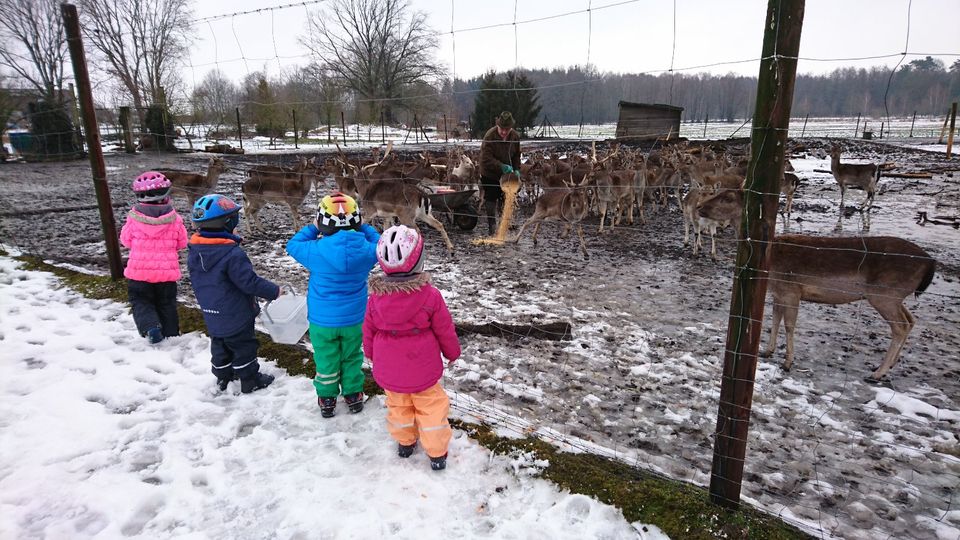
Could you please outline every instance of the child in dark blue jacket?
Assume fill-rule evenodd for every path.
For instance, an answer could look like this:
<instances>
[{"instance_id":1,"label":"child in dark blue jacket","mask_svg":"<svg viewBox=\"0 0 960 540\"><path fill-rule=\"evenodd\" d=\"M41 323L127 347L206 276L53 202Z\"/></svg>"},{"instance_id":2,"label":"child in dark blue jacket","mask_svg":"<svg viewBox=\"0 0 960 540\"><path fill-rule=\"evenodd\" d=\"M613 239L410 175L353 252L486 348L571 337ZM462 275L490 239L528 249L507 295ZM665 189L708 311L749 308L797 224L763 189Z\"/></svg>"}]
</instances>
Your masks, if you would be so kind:
<instances>
[{"instance_id":1,"label":"child in dark blue jacket","mask_svg":"<svg viewBox=\"0 0 960 540\"><path fill-rule=\"evenodd\" d=\"M287 252L310 271L309 288L307 301L310 339L313 346L316 371L314 382L322 417L327 418L334 416L338 395L342 394L351 414L363 410L362 325L366 311L368 274L377 263L376 248L380 235L374 228L361 222L359 209L354 199L339 192L323 198L319 205L316 223L304 227L287 244Z\"/></svg>"},{"instance_id":2,"label":"child in dark blue jacket","mask_svg":"<svg viewBox=\"0 0 960 540\"><path fill-rule=\"evenodd\" d=\"M248 257L240 247L241 239L232 233L239 223L239 205L223 195L208 195L197 200L194 206L192 219L201 230L192 236L189 243L188 267L192 285L211 339L212 371L216 377L219 389L224 392L231 380L240 378L242 393L249 393L268 386L275 379L271 375L260 373L257 358L259 343L255 335L254 321L260 309L256 297L274 300L280 295L280 287L256 274Z\"/></svg>"}]
</instances>

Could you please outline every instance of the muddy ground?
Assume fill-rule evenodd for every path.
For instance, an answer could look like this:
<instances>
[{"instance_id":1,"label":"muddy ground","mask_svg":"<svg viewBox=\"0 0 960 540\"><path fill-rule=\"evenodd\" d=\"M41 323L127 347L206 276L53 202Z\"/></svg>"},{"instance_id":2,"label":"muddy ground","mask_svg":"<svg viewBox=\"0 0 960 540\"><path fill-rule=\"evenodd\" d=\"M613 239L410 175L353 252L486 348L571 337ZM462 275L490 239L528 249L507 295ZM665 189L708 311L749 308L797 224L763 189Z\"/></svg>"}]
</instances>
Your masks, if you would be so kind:
<instances>
[{"instance_id":1,"label":"muddy ground","mask_svg":"<svg viewBox=\"0 0 960 540\"><path fill-rule=\"evenodd\" d=\"M483 227L467 233L447 224L457 252L447 256L437 233L428 230L428 267L458 322L517 324L566 321L573 325L572 341L464 336L464 356L443 383L466 402L473 400L538 427L614 450L620 457L676 478L708 485L735 246L730 230L721 235L719 262L683 247L681 216L675 204L643 225L627 226L599 235L595 216L585 224L590 259L581 257L575 237L558 239L558 225L544 225L536 248L527 237L517 245L483 247L472 245ZM793 371L782 372L783 337L776 356L759 363L743 491L745 498L789 520L799 520L847 538L958 538L960 532L960 232L948 225L917 225L916 212L948 217L960 215L960 165L934 153L862 142L848 142L843 159L895 162L897 172L937 170L932 179L884 178L875 204L870 235L891 234L914 240L939 261L936 277L925 294L906 303L918 321L885 385L870 385L862 380L878 365L889 343L889 328L866 302L839 306L801 305ZM0 165L0 233L4 242L53 260L103 272L107 266L87 161ZM838 216L839 190L828 170L827 140L807 139L793 161L801 179L789 231L830 235ZM293 232L287 209L272 205L260 213L269 230L246 236L245 245L259 271L274 280L305 288L307 273L284 253L284 244ZM133 198L128 185L144 169L163 167L203 170L205 155L107 154L108 175L120 225ZM217 191L239 199L245 169L254 163L291 163L292 156L224 156L232 169L223 175ZM842 234L860 234L861 218L854 210L864 193L849 192ZM309 220L316 199L311 193L300 214ZM180 291L187 302L192 300L186 279ZM533 209L519 209L519 224ZM186 203L176 203L186 217Z\"/></svg>"}]
</instances>

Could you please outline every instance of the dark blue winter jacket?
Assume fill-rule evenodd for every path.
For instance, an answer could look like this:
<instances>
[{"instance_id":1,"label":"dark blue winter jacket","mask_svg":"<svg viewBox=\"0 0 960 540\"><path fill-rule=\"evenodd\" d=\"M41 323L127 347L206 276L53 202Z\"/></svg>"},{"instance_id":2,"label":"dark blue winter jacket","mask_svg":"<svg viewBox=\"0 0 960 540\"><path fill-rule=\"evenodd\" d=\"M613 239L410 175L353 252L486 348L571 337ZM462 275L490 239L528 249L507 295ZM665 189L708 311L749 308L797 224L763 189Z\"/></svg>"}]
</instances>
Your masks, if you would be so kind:
<instances>
[{"instance_id":1,"label":"dark blue winter jacket","mask_svg":"<svg viewBox=\"0 0 960 540\"><path fill-rule=\"evenodd\" d=\"M188 265L191 282L204 317L208 334L212 337L226 337L234 335L251 326L260 310L256 297L274 300L279 296L280 288L275 284L258 276L245 252L239 246L239 238L229 234L201 232L192 236L189 246Z\"/></svg>"},{"instance_id":2,"label":"dark blue winter jacket","mask_svg":"<svg viewBox=\"0 0 960 540\"><path fill-rule=\"evenodd\" d=\"M323 327L336 328L350 326L362 323L365 315L368 292L367 281L369 273L377 263L376 248L380 235L371 225L362 225L359 231L341 230L335 234L318 239L319 232L316 226L311 224L300 230L286 245L287 252L310 271L308 298L308 320L312 323Z\"/></svg>"}]
</instances>

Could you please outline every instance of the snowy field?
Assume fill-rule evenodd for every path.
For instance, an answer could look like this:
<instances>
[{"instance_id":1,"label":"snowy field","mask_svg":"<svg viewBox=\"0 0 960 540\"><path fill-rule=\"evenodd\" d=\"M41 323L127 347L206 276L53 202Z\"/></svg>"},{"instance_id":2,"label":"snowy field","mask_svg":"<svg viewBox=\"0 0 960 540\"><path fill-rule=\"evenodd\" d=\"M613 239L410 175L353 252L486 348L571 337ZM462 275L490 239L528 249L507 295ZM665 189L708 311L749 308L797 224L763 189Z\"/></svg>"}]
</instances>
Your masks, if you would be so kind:
<instances>
[{"instance_id":1,"label":"snowy field","mask_svg":"<svg viewBox=\"0 0 960 540\"><path fill-rule=\"evenodd\" d=\"M655 526L626 522L619 510L584 496L562 492L547 481L531 478L537 464L522 454L499 458L455 430L447 471L434 472L422 451L403 461L385 427L386 408L381 397L371 399L362 414L321 419L309 378L294 378L267 362L262 369L278 377L269 389L242 396L236 384L218 394L209 371L209 339L193 332L152 347L139 337L126 305L86 299L60 286L50 274L23 270L9 257L0 257L0 342L4 376L0 386L0 537L13 539L158 538L204 539L415 538L667 539Z\"/></svg>"},{"instance_id":2,"label":"snowy field","mask_svg":"<svg viewBox=\"0 0 960 540\"><path fill-rule=\"evenodd\" d=\"M557 226L545 225L536 249L528 239L497 249L472 245L480 231L466 232L447 225L457 251L451 257L441 252L438 234L427 231L429 269L459 322L516 324L567 321L574 327L572 341L465 336L463 360L444 382L461 410L481 408L504 431L531 431L568 449L587 449L703 486L709 479L734 248L729 230L720 237L721 261L693 256L682 244L682 224L675 204L653 215L647 225L626 226L599 236L595 216L585 226L590 259L581 258L572 240L557 240ZM894 162L898 172L937 170L932 179L881 178L870 234L894 234L918 243L939 261L937 274L927 293L906 303L918 321L886 385L872 386L862 380L879 362L889 342L889 328L866 303L833 306L801 305L794 370L781 371L783 349L759 363L743 492L746 501L827 537L960 539L960 345L960 236L953 227L916 224L916 212L947 216L960 214L957 162L946 162L940 154L880 144L845 141L844 161ZM28 252L96 271L104 268L103 244L85 161L62 164L17 164L0 170L0 210L3 237ZM801 180L789 231L830 235L839 214L839 191L829 171L828 141L808 138L792 159ZM284 253L283 244L293 234L287 209L272 205L260 213L267 230L248 236L245 243L257 269L272 278L304 288L307 274ZM148 168L173 167L201 170L208 155L109 154L108 175L120 219L130 201L129 180ZM250 156L224 156L231 168L222 177L217 190L237 198L247 167L257 163L289 163L291 156L257 154ZM848 194L842 234L860 234L860 220L854 208L864 195L857 190ZM38 201L69 211L33 214ZM310 216L315 199L311 194L300 215ZM193 302L186 283L180 288L184 302ZM519 210L518 223L530 215L531 207Z\"/></svg>"},{"instance_id":3,"label":"snowy field","mask_svg":"<svg viewBox=\"0 0 960 540\"><path fill-rule=\"evenodd\" d=\"M341 127L335 125L328 140L324 125L306 138L302 137L294 144L294 133L288 132L285 139L276 141L272 145L269 138L260 136L243 138L242 145L246 154L266 154L298 152L318 152L335 150L337 144L348 149L358 146L369 147L392 141L395 147L445 143L470 147L479 145L480 140L444 137L444 133L433 130L426 132L427 139L421 134L409 128L385 127L382 131L380 125L348 124L345 133ZM811 118L804 127L804 118L791 119L789 135L794 139L823 137L846 138L864 132L864 125L879 138L880 123L884 123L884 140L898 144L917 145L939 137L943 123L943 118L922 117L918 119L894 117L889 122L884 118L863 118L857 124L857 118ZM749 137L752 124L744 119L731 122L710 121L705 124L682 121L679 136L693 140L717 140L732 137ZM570 140L603 140L615 138L616 122L606 124L562 125L553 126L544 136ZM207 145L224 142L239 148L240 142L235 138L211 140L203 137L212 126L197 125L190 128L191 139L179 137L174 144L184 150L201 150ZM123 151L117 145L119 129L115 126L101 125L100 129L105 152ZM541 127L535 127L528 133L532 136L541 134ZM945 151L946 145L939 145L938 150ZM220 129L231 129L230 125ZM955 144L960 145L960 137Z\"/></svg>"}]
</instances>

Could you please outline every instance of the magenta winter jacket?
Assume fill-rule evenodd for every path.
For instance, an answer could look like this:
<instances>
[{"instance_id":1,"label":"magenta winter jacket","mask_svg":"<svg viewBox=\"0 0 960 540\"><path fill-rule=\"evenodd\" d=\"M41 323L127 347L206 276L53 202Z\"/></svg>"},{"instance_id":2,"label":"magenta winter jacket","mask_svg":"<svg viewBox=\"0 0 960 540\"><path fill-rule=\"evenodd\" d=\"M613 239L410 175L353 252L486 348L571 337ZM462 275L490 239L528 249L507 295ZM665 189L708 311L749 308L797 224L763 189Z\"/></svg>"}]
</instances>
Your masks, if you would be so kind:
<instances>
[{"instance_id":1,"label":"magenta winter jacket","mask_svg":"<svg viewBox=\"0 0 960 540\"><path fill-rule=\"evenodd\" d=\"M187 233L182 219L174 209L157 217L148 216L134 208L129 213L120 235L120 240L123 245L131 250L123 276L129 279L154 283L177 281L181 278L178 251L187 248Z\"/></svg>"},{"instance_id":2,"label":"magenta winter jacket","mask_svg":"<svg viewBox=\"0 0 960 540\"><path fill-rule=\"evenodd\" d=\"M370 296L363 325L363 347L365 355L372 360L374 380L384 389L402 393L416 393L430 388L440 379L444 366L440 354L452 361L460 357L461 349L451 316L440 293L430 282L429 274L423 273L409 281L387 282L381 275L371 278L369 284Z\"/></svg>"}]
</instances>

